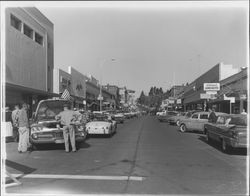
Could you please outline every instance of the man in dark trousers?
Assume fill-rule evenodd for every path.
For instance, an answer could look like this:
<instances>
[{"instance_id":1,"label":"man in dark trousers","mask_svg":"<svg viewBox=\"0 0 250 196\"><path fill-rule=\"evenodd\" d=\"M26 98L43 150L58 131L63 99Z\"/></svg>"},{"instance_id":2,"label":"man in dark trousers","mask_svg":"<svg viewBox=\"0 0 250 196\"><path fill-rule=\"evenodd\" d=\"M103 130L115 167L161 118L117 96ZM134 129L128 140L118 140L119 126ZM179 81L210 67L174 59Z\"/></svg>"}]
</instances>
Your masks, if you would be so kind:
<instances>
[{"instance_id":1,"label":"man in dark trousers","mask_svg":"<svg viewBox=\"0 0 250 196\"><path fill-rule=\"evenodd\" d=\"M56 119L60 121L63 126L63 133L65 145L65 151L68 152L69 152L69 143L68 139L70 138L71 145L73 153L74 152L76 152L75 137L75 132L74 128L75 128L73 124L71 123L77 119L77 113L74 111L70 109L69 104L64 104L64 111L60 112L57 116L56 114Z\"/></svg>"},{"instance_id":2,"label":"man in dark trousers","mask_svg":"<svg viewBox=\"0 0 250 196\"><path fill-rule=\"evenodd\" d=\"M217 121L217 117L215 113L215 109L213 106L211 110L211 107L209 110L210 114L209 115L208 122L215 123Z\"/></svg>"}]
</instances>

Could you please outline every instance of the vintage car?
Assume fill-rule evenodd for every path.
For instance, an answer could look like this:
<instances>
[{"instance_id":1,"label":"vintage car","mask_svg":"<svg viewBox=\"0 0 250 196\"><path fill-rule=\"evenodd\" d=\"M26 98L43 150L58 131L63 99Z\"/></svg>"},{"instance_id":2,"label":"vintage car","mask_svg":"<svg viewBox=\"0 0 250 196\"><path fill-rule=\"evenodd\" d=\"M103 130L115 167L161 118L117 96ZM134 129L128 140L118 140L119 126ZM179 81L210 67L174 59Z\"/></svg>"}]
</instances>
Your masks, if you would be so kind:
<instances>
[{"instance_id":1,"label":"vintage car","mask_svg":"<svg viewBox=\"0 0 250 196\"><path fill-rule=\"evenodd\" d=\"M112 116L112 120L116 121L118 123L124 123L125 119L125 116L121 113L117 113Z\"/></svg>"},{"instance_id":2,"label":"vintage car","mask_svg":"<svg viewBox=\"0 0 250 196\"><path fill-rule=\"evenodd\" d=\"M156 112L156 114L157 116L166 115L166 111L167 112L165 109L164 111L160 111Z\"/></svg>"},{"instance_id":3,"label":"vintage car","mask_svg":"<svg viewBox=\"0 0 250 196\"><path fill-rule=\"evenodd\" d=\"M204 126L207 142L214 141L220 142L222 151L226 152L230 152L233 148L246 148L247 146L247 115L242 115L238 114L240 115L222 115L218 116L216 123L206 123Z\"/></svg>"},{"instance_id":4,"label":"vintage car","mask_svg":"<svg viewBox=\"0 0 250 196\"><path fill-rule=\"evenodd\" d=\"M60 143L64 143L63 133L62 126L59 121L56 120L55 117L58 114L62 111L63 111L63 105L66 104L72 104L68 101L63 99L48 99L46 100L42 100L39 102L35 113L33 114L31 127L30 132L30 142L32 145L33 149L36 149L37 145L42 144L47 144L52 143L56 144ZM76 119L76 121L71 123L75 128L75 139L77 144L84 141L86 138L87 133L85 130L85 125Z\"/></svg>"},{"instance_id":5,"label":"vintage car","mask_svg":"<svg viewBox=\"0 0 250 196\"><path fill-rule=\"evenodd\" d=\"M173 116L175 116L179 113L175 111L167 111L165 115L160 115L158 116L158 120L161 122L168 122L168 119Z\"/></svg>"},{"instance_id":6,"label":"vintage car","mask_svg":"<svg viewBox=\"0 0 250 196\"><path fill-rule=\"evenodd\" d=\"M87 123L86 126L86 130L88 134L100 134L111 135L116 132L117 126L117 125L116 121L113 120L108 117L107 115L99 113L95 113L94 116L93 121Z\"/></svg>"},{"instance_id":7,"label":"vintage car","mask_svg":"<svg viewBox=\"0 0 250 196\"><path fill-rule=\"evenodd\" d=\"M209 112L196 112L192 114L191 117L180 120L180 130L181 132L194 131L198 131L204 133L204 124L208 122ZM219 115L224 113L216 113L216 115Z\"/></svg>"},{"instance_id":8,"label":"vintage car","mask_svg":"<svg viewBox=\"0 0 250 196\"><path fill-rule=\"evenodd\" d=\"M177 121L178 121L178 123L180 118L185 116L187 113L188 112L179 112L179 114L178 112L176 116L172 116L168 118L167 122L172 125L177 125Z\"/></svg>"}]
</instances>

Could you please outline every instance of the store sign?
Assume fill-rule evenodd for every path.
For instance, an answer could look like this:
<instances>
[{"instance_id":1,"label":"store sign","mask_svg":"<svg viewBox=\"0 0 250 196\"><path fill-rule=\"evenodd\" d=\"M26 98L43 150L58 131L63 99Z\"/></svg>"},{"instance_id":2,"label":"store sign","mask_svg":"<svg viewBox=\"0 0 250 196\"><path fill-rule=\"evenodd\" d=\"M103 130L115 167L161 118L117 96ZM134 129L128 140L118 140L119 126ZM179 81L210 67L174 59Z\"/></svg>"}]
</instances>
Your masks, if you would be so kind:
<instances>
[{"instance_id":1,"label":"store sign","mask_svg":"<svg viewBox=\"0 0 250 196\"><path fill-rule=\"evenodd\" d=\"M211 94L203 93L200 94L200 99L211 99Z\"/></svg>"},{"instance_id":2,"label":"store sign","mask_svg":"<svg viewBox=\"0 0 250 196\"><path fill-rule=\"evenodd\" d=\"M177 99L176 103L179 104L181 104L181 99Z\"/></svg>"},{"instance_id":3,"label":"store sign","mask_svg":"<svg viewBox=\"0 0 250 196\"><path fill-rule=\"evenodd\" d=\"M225 94L224 96L224 100L229 100L231 104L232 103L235 103L235 97L227 97Z\"/></svg>"},{"instance_id":4,"label":"store sign","mask_svg":"<svg viewBox=\"0 0 250 196\"><path fill-rule=\"evenodd\" d=\"M169 100L169 104L174 104L175 102L175 100Z\"/></svg>"},{"instance_id":5,"label":"store sign","mask_svg":"<svg viewBox=\"0 0 250 196\"><path fill-rule=\"evenodd\" d=\"M213 95L217 94L217 91L206 91L206 94L213 94Z\"/></svg>"},{"instance_id":6,"label":"store sign","mask_svg":"<svg viewBox=\"0 0 250 196\"><path fill-rule=\"evenodd\" d=\"M202 93L200 95L200 99L216 99L216 94Z\"/></svg>"},{"instance_id":7,"label":"store sign","mask_svg":"<svg viewBox=\"0 0 250 196\"><path fill-rule=\"evenodd\" d=\"M241 100L246 100L247 98L246 94L241 94L240 97Z\"/></svg>"},{"instance_id":8,"label":"store sign","mask_svg":"<svg viewBox=\"0 0 250 196\"><path fill-rule=\"evenodd\" d=\"M99 95L97 99L99 100L103 100L103 96L101 95Z\"/></svg>"},{"instance_id":9,"label":"store sign","mask_svg":"<svg viewBox=\"0 0 250 196\"><path fill-rule=\"evenodd\" d=\"M219 91L220 89L220 83L204 83L204 91Z\"/></svg>"}]
</instances>

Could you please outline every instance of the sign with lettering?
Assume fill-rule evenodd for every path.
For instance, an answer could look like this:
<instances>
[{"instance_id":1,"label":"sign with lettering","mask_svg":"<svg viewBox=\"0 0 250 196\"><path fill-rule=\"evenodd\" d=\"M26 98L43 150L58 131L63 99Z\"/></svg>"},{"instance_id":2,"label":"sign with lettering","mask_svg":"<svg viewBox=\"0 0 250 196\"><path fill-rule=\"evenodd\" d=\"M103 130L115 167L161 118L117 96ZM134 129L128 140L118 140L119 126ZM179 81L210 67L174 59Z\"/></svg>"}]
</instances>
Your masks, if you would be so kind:
<instances>
[{"instance_id":1,"label":"sign with lettering","mask_svg":"<svg viewBox=\"0 0 250 196\"><path fill-rule=\"evenodd\" d=\"M220 89L220 83L204 83L204 91L219 91Z\"/></svg>"}]
</instances>

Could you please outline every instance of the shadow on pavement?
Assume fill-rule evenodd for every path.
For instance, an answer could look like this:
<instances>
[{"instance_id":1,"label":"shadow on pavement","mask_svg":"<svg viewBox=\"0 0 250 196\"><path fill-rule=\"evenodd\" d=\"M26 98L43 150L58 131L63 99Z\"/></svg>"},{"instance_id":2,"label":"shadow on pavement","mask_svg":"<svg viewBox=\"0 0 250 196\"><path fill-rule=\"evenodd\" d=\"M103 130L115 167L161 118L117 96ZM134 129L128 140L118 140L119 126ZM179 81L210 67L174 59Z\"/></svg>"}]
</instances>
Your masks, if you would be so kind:
<instances>
[{"instance_id":1,"label":"shadow on pavement","mask_svg":"<svg viewBox=\"0 0 250 196\"><path fill-rule=\"evenodd\" d=\"M45 151L60 150L65 150L65 146L64 143L62 144L42 144L36 145L35 149L31 150L34 151ZM84 142L80 143L76 143L76 146L77 150L85 148L89 148L90 146L87 142ZM70 146L70 151L71 149L71 144Z\"/></svg>"},{"instance_id":2,"label":"shadow on pavement","mask_svg":"<svg viewBox=\"0 0 250 196\"><path fill-rule=\"evenodd\" d=\"M22 174L15 179L19 179L26 175L31 173L37 170L37 169L29 167L25 165L23 165L19 163L14 162L7 159L5 161L6 168L7 167L14 169L23 173L24 174ZM12 180L8 180L7 182L6 180L6 184L8 184L12 182Z\"/></svg>"},{"instance_id":3,"label":"shadow on pavement","mask_svg":"<svg viewBox=\"0 0 250 196\"><path fill-rule=\"evenodd\" d=\"M219 151L221 151L222 153L221 144L219 142L213 141L209 142L209 144L206 140L206 136L204 135L200 135L198 139L203 142L213 147ZM223 152L223 153L233 155L241 155L246 156L247 154L247 149L243 148L236 148L234 149L233 149L228 153Z\"/></svg>"}]
</instances>

